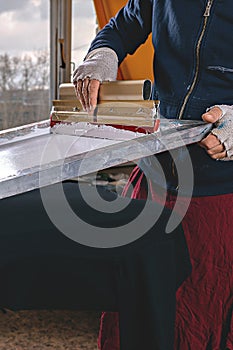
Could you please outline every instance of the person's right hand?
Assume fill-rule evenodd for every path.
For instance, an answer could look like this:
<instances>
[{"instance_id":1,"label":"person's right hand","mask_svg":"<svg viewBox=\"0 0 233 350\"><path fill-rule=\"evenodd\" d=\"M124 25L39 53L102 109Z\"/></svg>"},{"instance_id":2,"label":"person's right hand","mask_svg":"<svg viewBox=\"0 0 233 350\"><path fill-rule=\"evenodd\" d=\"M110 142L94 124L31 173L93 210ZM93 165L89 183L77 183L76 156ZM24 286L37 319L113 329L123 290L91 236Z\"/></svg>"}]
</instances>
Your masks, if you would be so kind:
<instances>
[{"instance_id":1,"label":"person's right hand","mask_svg":"<svg viewBox=\"0 0 233 350\"><path fill-rule=\"evenodd\" d=\"M206 112L202 115L202 119L206 122L213 123L214 127L209 135L206 136L199 144L200 146L205 148L207 152L212 159L226 161L233 161L233 105L216 105L212 107Z\"/></svg>"},{"instance_id":2,"label":"person's right hand","mask_svg":"<svg viewBox=\"0 0 233 350\"><path fill-rule=\"evenodd\" d=\"M80 101L82 105L84 110L88 112L92 114L97 104L98 95L100 83L104 81L112 81L116 80L118 68L118 58L115 52L111 48L102 47L94 50L89 53L82 64L74 71L73 77L73 81L77 97Z\"/></svg>"},{"instance_id":3,"label":"person's right hand","mask_svg":"<svg viewBox=\"0 0 233 350\"><path fill-rule=\"evenodd\" d=\"M80 101L84 110L90 113L93 113L95 108L96 108L98 96L99 89L100 85L100 81L95 79L91 80L87 78L83 80L79 79L77 83L76 81L74 84L77 97Z\"/></svg>"}]
</instances>

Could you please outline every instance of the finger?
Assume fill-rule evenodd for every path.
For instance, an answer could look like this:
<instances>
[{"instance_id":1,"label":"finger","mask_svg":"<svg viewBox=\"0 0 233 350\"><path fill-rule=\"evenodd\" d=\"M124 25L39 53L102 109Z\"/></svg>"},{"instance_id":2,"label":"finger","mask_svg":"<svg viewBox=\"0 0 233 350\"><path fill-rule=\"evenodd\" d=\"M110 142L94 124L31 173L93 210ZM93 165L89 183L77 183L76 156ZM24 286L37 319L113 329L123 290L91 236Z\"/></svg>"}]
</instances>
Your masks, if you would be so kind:
<instances>
[{"instance_id":1,"label":"finger","mask_svg":"<svg viewBox=\"0 0 233 350\"><path fill-rule=\"evenodd\" d=\"M215 123L222 115L222 110L218 107L214 107L212 108L207 112L202 115L203 122L204 121L210 123Z\"/></svg>"},{"instance_id":2,"label":"finger","mask_svg":"<svg viewBox=\"0 0 233 350\"><path fill-rule=\"evenodd\" d=\"M81 103L84 110L86 110L86 107L84 98L82 92L83 86L83 82L82 80L78 80L78 83L75 85L75 89L77 97Z\"/></svg>"},{"instance_id":3,"label":"finger","mask_svg":"<svg viewBox=\"0 0 233 350\"><path fill-rule=\"evenodd\" d=\"M78 88L78 82L76 81L72 84L74 84L74 87L77 98L79 99Z\"/></svg>"},{"instance_id":4,"label":"finger","mask_svg":"<svg viewBox=\"0 0 233 350\"><path fill-rule=\"evenodd\" d=\"M221 145L221 147L224 147L217 137L218 136L212 135L214 134L210 134L201 141L199 143L200 146L208 150Z\"/></svg>"},{"instance_id":5,"label":"finger","mask_svg":"<svg viewBox=\"0 0 233 350\"><path fill-rule=\"evenodd\" d=\"M97 103L98 94L100 85L100 82L97 80L91 80L88 87L89 93L89 101L90 111L93 112L96 107Z\"/></svg>"},{"instance_id":6,"label":"finger","mask_svg":"<svg viewBox=\"0 0 233 350\"><path fill-rule=\"evenodd\" d=\"M226 157L227 156L224 144L222 143L221 142L215 135L209 134L208 136L199 143L200 146L206 149L207 154L213 159L221 159Z\"/></svg>"},{"instance_id":7,"label":"finger","mask_svg":"<svg viewBox=\"0 0 233 350\"><path fill-rule=\"evenodd\" d=\"M211 158L215 160L223 159L223 158L227 157L227 153L225 149L223 152L212 154L214 155L210 155Z\"/></svg>"},{"instance_id":8,"label":"finger","mask_svg":"<svg viewBox=\"0 0 233 350\"><path fill-rule=\"evenodd\" d=\"M89 111L90 110L89 99L89 93L88 88L90 80L87 78L86 77L83 81L82 88L82 96L84 101L85 109L85 110Z\"/></svg>"},{"instance_id":9,"label":"finger","mask_svg":"<svg viewBox=\"0 0 233 350\"><path fill-rule=\"evenodd\" d=\"M219 154L225 152L225 148L223 144L220 143L219 145L207 150L207 153L211 156L216 155L214 154Z\"/></svg>"}]
</instances>

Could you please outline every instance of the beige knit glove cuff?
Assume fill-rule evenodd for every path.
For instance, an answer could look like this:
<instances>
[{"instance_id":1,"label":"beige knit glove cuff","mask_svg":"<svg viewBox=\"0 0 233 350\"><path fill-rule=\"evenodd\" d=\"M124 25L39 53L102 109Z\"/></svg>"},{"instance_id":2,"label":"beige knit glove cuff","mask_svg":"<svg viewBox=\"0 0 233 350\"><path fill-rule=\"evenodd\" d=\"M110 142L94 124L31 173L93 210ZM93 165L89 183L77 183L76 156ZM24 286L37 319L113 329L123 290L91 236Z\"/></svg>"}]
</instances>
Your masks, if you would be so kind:
<instances>
[{"instance_id":1,"label":"beige knit glove cuff","mask_svg":"<svg viewBox=\"0 0 233 350\"><path fill-rule=\"evenodd\" d=\"M227 154L227 157L221 159L221 160L226 161L233 160L233 105L215 105L217 106L212 106L211 108L215 107L219 107L222 111L222 114L218 121L214 124L215 128L212 129L211 133L216 136L219 140L224 146L226 150Z\"/></svg>"},{"instance_id":2,"label":"beige knit glove cuff","mask_svg":"<svg viewBox=\"0 0 233 350\"><path fill-rule=\"evenodd\" d=\"M73 84L79 80L83 80L87 78L93 80L97 80L101 82L106 81L112 81L116 80L118 68L118 59L117 55L114 50L106 47L101 47L103 48L96 49L90 52L86 57L83 63L74 71L73 76Z\"/></svg>"}]
</instances>

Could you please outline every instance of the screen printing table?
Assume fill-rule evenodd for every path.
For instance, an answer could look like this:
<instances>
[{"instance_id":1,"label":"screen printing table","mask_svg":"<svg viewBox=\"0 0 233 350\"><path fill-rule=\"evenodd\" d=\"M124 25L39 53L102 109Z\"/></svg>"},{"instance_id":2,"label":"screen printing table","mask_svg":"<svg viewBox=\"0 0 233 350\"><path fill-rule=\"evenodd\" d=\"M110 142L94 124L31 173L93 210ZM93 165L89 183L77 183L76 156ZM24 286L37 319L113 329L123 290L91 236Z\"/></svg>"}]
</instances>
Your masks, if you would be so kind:
<instances>
[{"instance_id":1,"label":"screen printing table","mask_svg":"<svg viewBox=\"0 0 233 350\"><path fill-rule=\"evenodd\" d=\"M0 200L1 223L0 238L0 277L1 281L0 298L0 307L15 310L35 310L42 309L114 311L119 311L121 350L139 350L144 349L173 350L173 346L175 311L175 296L176 290L188 275L190 271L190 265L188 253L181 224L170 234L165 234L165 227L170 214L169 210L164 209L160 217L143 237L129 244L110 249L89 247L73 241L60 232L50 220L45 210L38 189ZM84 190L87 201L93 201L93 189L88 185L75 182L65 182L63 186L66 197L72 209L80 219L96 228L102 227L105 232L111 236L111 228L120 228L124 226L127 234L127 224L134 220L144 209L145 202L141 200L132 200L128 205L126 197L118 199L125 208L119 212L110 214L100 212L89 207L79 192ZM116 199L116 194L100 188L99 192L102 198L110 203ZM149 211L152 215L161 208L154 203L150 203ZM51 200L53 207L59 209L59 203L55 195ZM49 185L47 190L51 191L54 185ZM82 227L82 234L88 233ZM75 228L80 232L80 225ZM64 222L67 217L63 216Z\"/></svg>"},{"instance_id":2,"label":"screen printing table","mask_svg":"<svg viewBox=\"0 0 233 350\"><path fill-rule=\"evenodd\" d=\"M149 211L152 215L161 210L161 215L142 237L128 244L109 249L86 246L68 238L53 225L46 212L38 188L42 187L50 191L58 183L62 182L66 197L73 211L85 222L110 234L110 229L124 226L127 234L128 223L134 220L144 208L145 201L133 200L128 203L128 198L118 198L125 209L115 213L104 213L90 208L80 194L79 183L63 181L71 178L91 173L172 148L200 140L209 129L209 125L202 124L189 126L173 124L180 131L176 134L165 131L167 124L162 127L162 134L142 135L137 139L115 140L50 134L49 121L39 123L3 132L0 136L0 206L1 220L0 243L0 276L1 280L0 299L0 306L17 310L22 309L74 309L119 311L121 350L139 350L144 349L173 350L175 307L175 294L178 287L190 272L190 262L181 224L176 227L171 234L165 235L165 228L171 212L155 203L149 203ZM116 198L116 194L99 189L101 196L110 203ZM93 201L93 193L90 187L85 187L86 199ZM56 197L50 197L53 209L58 210L60 204ZM85 229L77 224L76 230L85 236ZM64 215L63 220L68 220Z\"/></svg>"}]
</instances>

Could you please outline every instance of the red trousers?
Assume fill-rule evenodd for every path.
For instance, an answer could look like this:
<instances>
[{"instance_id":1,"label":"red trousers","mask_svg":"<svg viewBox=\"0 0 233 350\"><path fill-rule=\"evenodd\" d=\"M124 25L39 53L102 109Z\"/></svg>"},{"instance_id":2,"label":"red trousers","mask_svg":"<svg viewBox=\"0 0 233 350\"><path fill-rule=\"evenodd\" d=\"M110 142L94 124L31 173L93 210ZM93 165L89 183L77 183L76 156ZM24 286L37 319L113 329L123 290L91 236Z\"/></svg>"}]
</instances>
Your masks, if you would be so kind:
<instances>
[{"instance_id":1,"label":"red trousers","mask_svg":"<svg viewBox=\"0 0 233 350\"><path fill-rule=\"evenodd\" d=\"M177 291L175 338L174 350L233 350L233 194L192 198L182 223L190 255L192 266L192 273ZM119 340L118 312L102 312L98 346L102 350L120 350ZM132 198L145 199L147 195L147 187L144 176L136 166L128 182L134 185L133 190L130 194ZM149 194L152 200L160 201L160 197L156 193L155 185L148 183ZM172 195L166 199L166 206L172 209L176 200ZM129 186L125 187L124 195L128 195ZM185 203L185 197L180 203L180 209Z\"/></svg>"}]
</instances>

